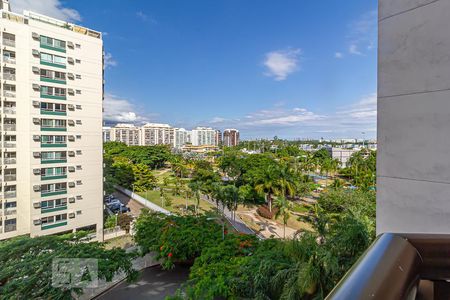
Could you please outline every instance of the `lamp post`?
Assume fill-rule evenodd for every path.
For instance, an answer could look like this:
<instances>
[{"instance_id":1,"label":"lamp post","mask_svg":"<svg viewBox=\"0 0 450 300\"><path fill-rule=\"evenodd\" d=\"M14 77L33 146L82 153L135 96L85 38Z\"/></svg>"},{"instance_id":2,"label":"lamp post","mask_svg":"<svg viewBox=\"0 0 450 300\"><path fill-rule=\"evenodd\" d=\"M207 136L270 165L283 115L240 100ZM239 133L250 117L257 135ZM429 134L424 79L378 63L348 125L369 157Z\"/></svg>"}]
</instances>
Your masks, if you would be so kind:
<instances>
[{"instance_id":1,"label":"lamp post","mask_svg":"<svg viewBox=\"0 0 450 300\"><path fill-rule=\"evenodd\" d=\"M218 217L209 217L211 218L207 218L207 220L220 220L222 223L222 238L224 241L225 235L225 221Z\"/></svg>"}]
</instances>

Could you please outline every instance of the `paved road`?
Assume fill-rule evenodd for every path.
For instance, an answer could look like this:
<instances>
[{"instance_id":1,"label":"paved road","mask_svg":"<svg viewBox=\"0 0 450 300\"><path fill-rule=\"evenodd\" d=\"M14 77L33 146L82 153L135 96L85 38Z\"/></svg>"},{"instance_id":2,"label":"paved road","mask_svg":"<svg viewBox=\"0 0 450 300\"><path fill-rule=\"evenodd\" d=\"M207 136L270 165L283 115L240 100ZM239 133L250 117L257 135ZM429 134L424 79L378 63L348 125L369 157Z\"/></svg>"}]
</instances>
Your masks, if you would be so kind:
<instances>
[{"instance_id":1,"label":"paved road","mask_svg":"<svg viewBox=\"0 0 450 300\"><path fill-rule=\"evenodd\" d=\"M135 217L138 217L142 208L144 208L144 206L138 202L132 199L128 196L124 194L117 191L113 193L114 197L118 199L125 205L130 208L130 210L131 214Z\"/></svg>"},{"instance_id":2,"label":"paved road","mask_svg":"<svg viewBox=\"0 0 450 300\"><path fill-rule=\"evenodd\" d=\"M123 282L98 297L94 298L100 300L139 300L141 299L164 300L166 296L173 295L180 286L188 279L189 273L189 267L183 266L178 266L171 270L165 271L159 266L144 269L140 275L141 275L137 282L131 283Z\"/></svg>"},{"instance_id":3,"label":"paved road","mask_svg":"<svg viewBox=\"0 0 450 300\"><path fill-rule=\"evenodd\" d=\"M236 215L234 220L232 213L229 209L225 207L224 210L224 214L228 221L232 224L235 229L241 233L248 234L255 234L255 232L251 229L240 219L238 215ZM212 205L216 205L216 203L210 199L209 200L206 196L202 196L204 200L212 204Z\"/></svg>"}]
</instances>

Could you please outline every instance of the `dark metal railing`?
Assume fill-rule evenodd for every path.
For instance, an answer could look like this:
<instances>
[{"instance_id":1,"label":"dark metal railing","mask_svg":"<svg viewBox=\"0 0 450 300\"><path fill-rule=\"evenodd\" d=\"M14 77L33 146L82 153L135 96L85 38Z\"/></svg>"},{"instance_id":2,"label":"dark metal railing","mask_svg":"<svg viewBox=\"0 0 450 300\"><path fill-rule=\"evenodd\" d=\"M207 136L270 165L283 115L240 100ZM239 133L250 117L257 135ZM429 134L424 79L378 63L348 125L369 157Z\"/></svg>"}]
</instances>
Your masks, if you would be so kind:
<instances>
[{"instance_id":1,"label":"dark metal railing","mask_svg":"<svg viewBox=\"0 0 450 300\"><path fill-rule=\"evenodd\" d=\"M386 233L379 236L341 280L327 297L328 300L367 299L381 299L385 300L394 299L450 299L450 235L430 234L398 234Z\"/></svg>"}]
</instances>

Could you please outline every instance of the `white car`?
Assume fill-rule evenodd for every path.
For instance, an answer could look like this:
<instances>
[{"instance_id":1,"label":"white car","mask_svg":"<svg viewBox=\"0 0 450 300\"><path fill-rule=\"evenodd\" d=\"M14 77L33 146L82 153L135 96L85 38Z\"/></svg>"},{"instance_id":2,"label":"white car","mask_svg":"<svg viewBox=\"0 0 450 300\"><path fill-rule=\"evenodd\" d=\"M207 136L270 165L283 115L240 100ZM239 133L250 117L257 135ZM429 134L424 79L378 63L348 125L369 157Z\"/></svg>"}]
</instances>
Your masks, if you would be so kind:
<instances>
[{"instance_id":1,"label":"white car","mask_svg":"<svg viewBox=\"0 0 450 300\"><path fill-rule=\"evenodd\" d=\"M112 199L108 201L106 201L106 204L108 207L114 205L120 205L121 203L119 199Z\"/></svg>"}]
</instances>

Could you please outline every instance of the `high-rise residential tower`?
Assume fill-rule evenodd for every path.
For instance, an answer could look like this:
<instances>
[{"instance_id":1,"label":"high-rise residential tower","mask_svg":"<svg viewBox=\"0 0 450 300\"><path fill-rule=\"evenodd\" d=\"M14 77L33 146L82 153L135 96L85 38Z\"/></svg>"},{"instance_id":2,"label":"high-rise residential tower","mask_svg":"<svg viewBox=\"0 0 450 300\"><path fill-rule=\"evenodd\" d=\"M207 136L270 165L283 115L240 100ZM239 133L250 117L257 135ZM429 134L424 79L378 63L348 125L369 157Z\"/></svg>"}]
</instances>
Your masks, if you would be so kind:
<instances>
[{"instance_id":1,"label":"high-rise residential tower","mask_svg":"<svg viewBox=\"0 0 450 300\"><path fill-rule=\"evenodd\" d=\"M102 110L103 88L103 46L101 33L70 23L27 11L21 15L10 12L8 1L2 0L0 9L1 79L0 93L1 99L1 136L0 149L1 159L0 240L23 234L35 236L82 230L93 230L98 239L102 239L103 228L102 173Z\"/></svg>"},{"instance_id":2,"label":"high-rise residential tower","mask_svg":"<svg viewBox=\"0 0 450 300\"><path fill-rule=\"evenodd\" d=\"M223 145L227 147L237 146L239 143L239 131L236 129L225 129L223 133Z\"/></svg>"},{"instance_id":3,"label":"high-rise residential tower","mask_svg":"<svg viewBox=\"0 0 450 300\"><path fill-rule=\"evenodd\" d=\"M216 138L215 140L216 131L213 129L209 127L197 127L191 131L191 141L192 145L196 146L211 145L216 146Z\"/></svg>"}]
</instances>

